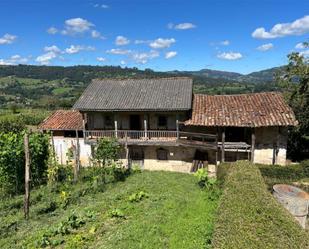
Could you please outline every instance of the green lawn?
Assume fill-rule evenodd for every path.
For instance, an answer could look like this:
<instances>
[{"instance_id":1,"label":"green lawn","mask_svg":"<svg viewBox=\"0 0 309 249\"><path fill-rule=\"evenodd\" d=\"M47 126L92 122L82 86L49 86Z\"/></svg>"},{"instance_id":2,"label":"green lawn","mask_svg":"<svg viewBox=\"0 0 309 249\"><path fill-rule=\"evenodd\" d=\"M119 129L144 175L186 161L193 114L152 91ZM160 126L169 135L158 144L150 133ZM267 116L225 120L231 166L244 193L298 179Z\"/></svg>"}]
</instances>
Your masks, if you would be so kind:
<instances>
[{"instance_id":1,"label":"green lawn","mask_svg":"<svg viewBox=\"0 0 309 249\"><path fill-rule=\"evenodd\" d=\"M208 248L212 234L213 226L213 220L216 210L218 201L208 192L199 188L193 175L168 172L145 172L132 174L123 182L109 184L103 192L95 192L89 191L89 181L82 184L56 187L46 187L32 192L32 203L29 222L25 222L22 216L22 196L4 201L0 204L0 248L38 248L45 243L48 236L48 243L60 244L49 248L184 248L189 249ZM133 194L142 192L147 194L138 202L130 202L129 197ZM66 208L57 205L56 210L52 203L61 199L66 199L69 204ZM70 224L70 233L65 230L66 224ZM58 230L57 234L52 232ZM66 191L61 193L61 189Z\"/></svg>"}]
</instances>

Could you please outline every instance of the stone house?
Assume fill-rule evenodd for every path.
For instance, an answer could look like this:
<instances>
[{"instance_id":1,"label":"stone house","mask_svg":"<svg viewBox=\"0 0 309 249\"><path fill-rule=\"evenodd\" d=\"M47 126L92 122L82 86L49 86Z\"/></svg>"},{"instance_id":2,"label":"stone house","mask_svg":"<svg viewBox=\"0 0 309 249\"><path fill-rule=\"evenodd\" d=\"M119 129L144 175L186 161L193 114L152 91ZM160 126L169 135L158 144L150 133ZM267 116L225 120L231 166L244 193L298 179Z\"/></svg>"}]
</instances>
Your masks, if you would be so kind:
<instances>
[{"instance_id":1,"label":"stone house","mask_svg":"<svg viewBox=\"0 0 309 249\"><path fill-rule=\"evenodd\" d=\"M70 145L80 147L80 158L82 165L89 165L93 146L100 137L116 137L124 149L119 157L125 165L139 164L142 168L152 170L167 170L185 172L191 172L200 167L215 165L221 162L247 159L257 163L285 165L286 161L288 127L298 125L293 112L285 102L281 94L277 92L230 95L218 95L212 96L192 93L192 79L184 77L173 78L141 79L111 79L93 80L75 104L72 110L65 111L61 110L55 112L40 124L39 129L53 132L53 142L59 162L65 162L65 151Z\"/></svg>"}]
</instances>

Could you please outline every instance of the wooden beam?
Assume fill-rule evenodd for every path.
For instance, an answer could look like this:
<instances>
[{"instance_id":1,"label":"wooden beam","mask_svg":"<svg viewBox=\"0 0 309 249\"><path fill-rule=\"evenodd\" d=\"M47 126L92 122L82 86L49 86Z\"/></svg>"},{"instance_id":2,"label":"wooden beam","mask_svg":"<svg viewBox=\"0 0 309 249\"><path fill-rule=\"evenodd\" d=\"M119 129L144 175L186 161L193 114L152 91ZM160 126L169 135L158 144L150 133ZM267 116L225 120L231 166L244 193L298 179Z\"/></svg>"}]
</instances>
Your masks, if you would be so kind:
<instances>
[{"instance_id":1,"label":"wooden beam","mask_svg":"<svg viewBox=\"0 0 309 249\"><path fill-rule=\"evenodd\" d=\"M256 138L255 136L255 132L254 128L252 128L251 133L251 162L254 163L254 159L255 143Z\"/></svg>"},{"instance_id":2,"label":"wooden beam","mask_svg":"<svg viewBox=\"0 0 309 249\"><path fill-rule=\"evenodd\" d=\"M51 131L51 137L52 147L52 151L53 155L52 156L54 160L54 164L55 163L57 162L56 158L57 160L56 154L54 140L53 131Z\"/></svg>"},{"instance_id":3,"label":"wooden beam","mask_svg":"<svg viewBox=\"0 0 309 249\"><path fill-rule=\"evenodd\" d=\"M85 117L85 113L82 113L82 117L83 121L82 119L83 133L83 137L85 140L85 134L86 126Z\"/></svg>"},{"instance_id":4,"label":"wooden beam","mask_svg":"<svg viewBox=\"0 0 309 249\"><path fill-rule=\"evenodd\" d=\"M118 125L117 120L116 118L114 122L115 128L115 136L117 139L118 135Z\"/></svg>"},{"instance_id":5,"label":"wooden beam","mask_svg":"<svg viewBox=\"0 0 309 249\"><path fill-rule=\"evenodd\" d=\"M25 133L24 140L25 162L25 187L24 206L24 215L25 219L28 219L29 217L29 213L30 195L30 183L29 185L30 179L30 159L29 140L29 134L27 133Z\"/></svg>"},{"instance_id":6,"label":"wooden beam","mask_svg":"<svg viewBox=\"0 0 309 249\"><path fill-rule=\"evenodd\" d=\"M177 135L177 139L179 139L179 121L177 116L176 123L176 129Z\"/></svg>"},{"instance_id":7,"label":"wooden beam","mask_svg":"<svg viewBox=\"0 0 309 249\"><path fill-rule=\"evenodd\" d=\"M216 131L216 142L215 140L216 145L215 160L216 160L215 163L216 167L218 164L218 128Z\"/></svg>"},{"instance_id":8,"label":"wooden beam","mask_svg":"<svg viewBox=\"0 0 309 249\"><path fill-rule=\"evenodd\" d=\"M147 128L147 116L145 113L144 118L144 135L146 139L148 137L147 130L148 126Z\"/></svg>"},{"instance_id":9,"label":"wooden beam","mask_svg":"<svg viewBox=\"0 0 309 249\"><path fill-rule=\"evenodd\" d=\"M225 162L225 128L223 128L222 131L222 140L221 155L221 162Z\"/></svg>"},{"instance_id":10,"label":"wooden beam","mask_svg":"<svg viewBox=\"0 0 309 249\"><path fill-rule=\"evenodd\" d=\"M76 160L77 168L77 172L79 172L80 168L80 148L79 137L78 130L76 130Z\"/></svg>"}]
</instances>

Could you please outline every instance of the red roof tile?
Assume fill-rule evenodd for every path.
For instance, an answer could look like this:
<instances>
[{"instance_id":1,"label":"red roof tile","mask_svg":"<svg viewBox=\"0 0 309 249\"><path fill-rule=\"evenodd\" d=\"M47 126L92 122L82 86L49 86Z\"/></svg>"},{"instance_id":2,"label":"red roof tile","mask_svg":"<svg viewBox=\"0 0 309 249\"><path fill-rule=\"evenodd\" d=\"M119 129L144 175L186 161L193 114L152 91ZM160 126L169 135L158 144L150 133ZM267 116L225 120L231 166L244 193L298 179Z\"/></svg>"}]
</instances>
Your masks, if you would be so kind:
<instances>
[{"instance_id":1,"label":"red roof tile","mask_svg":"<svg viewBox=\"0 0 309 249\"><path fill-rule=\"evenodd\" d=\"M43 121L38 127L39 129L44 130L83 130L82 118L82 114L78 111L74 110L57 110Z\"/></svg>"},{"instance_id":2,"label":"red roof tile","mask_svg":"<svg viewBox=\"0 0 309 249\"><path fill-rule=\"evenodd\" d=\"M294 126L298 124L292 109L286 104L282 95L276 92L267 92L263 93L244 94L236 95L219 95L211 96L209 95L195 94L193 102L192 115L191 119L185 122L185 125L208 126L223 126L246 127L278 126Z\"/></svg>"}]
</instances>

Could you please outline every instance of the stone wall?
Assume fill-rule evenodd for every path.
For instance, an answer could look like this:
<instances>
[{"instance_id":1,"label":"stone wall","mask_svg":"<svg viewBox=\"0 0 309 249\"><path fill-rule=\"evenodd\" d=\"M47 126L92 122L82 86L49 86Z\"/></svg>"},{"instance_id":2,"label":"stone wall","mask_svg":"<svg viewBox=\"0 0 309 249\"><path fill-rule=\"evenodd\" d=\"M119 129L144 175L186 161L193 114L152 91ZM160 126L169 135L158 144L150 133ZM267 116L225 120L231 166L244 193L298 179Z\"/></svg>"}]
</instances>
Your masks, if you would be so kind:
<instances>
[{"instance_id":1,"label":"stone wall","mask_svg":"<svg viewBox=\"0 0 309 249\"><path fill-rule=\"evenodd\" d=\"M254 155L254 163L269 164L273 164L286 165L287 137L287 128L283 127L263 127L261 128L256 128L255 131L256 141Z\"/></svg>"},{"instance_id":2,"label":"stone wall","mask_svg":"<svg viewBox=\"0 0 309 249\"><path fill-rule=\"evenodd\" d=\"M182 172L190 172L195 152L195 148L188 148L176 146L171 147L144 146L144 157L145 155L144 164L144 169L151 170L162 170ZM166 149L168 152L167 154L168 160L157 160L157 149L160 148Z\"/></svg>"}]
</instances>

